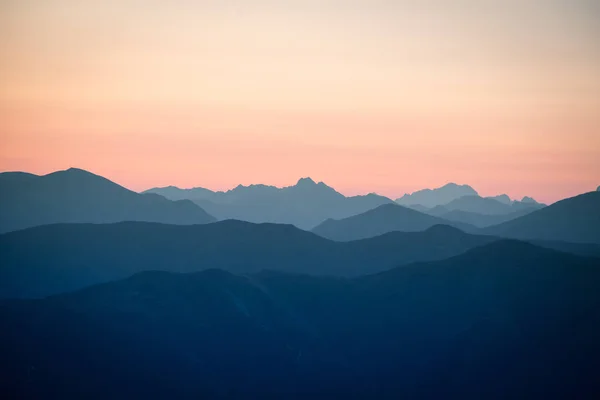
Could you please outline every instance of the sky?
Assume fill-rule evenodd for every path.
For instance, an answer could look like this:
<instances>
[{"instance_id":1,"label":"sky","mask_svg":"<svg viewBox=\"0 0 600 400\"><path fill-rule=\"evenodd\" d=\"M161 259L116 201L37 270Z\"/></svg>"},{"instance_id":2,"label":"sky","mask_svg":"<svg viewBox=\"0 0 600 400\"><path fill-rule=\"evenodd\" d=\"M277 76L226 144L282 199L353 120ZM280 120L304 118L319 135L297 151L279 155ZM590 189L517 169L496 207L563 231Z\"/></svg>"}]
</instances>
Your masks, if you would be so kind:
<instances>
[{"instance_id":1,"label":"sky","mask_svg":"<svg viewBox=\"0 0 600 400\"><path fill-rule=\"evenodd\" d=\"M157 186L204 187L221 190L257 182L285 187L308 175L348 195L374 192L394 198L408 192L452 182L471 185L483 195L506 193L515 199L528 195L546 203L595 189L600 183L600 2L593 0L429 0L418 1L397 0L0 0L0 171L24 171L41 174L76 166L100 174L135 191Z\"/></svg>"}]
</instances>

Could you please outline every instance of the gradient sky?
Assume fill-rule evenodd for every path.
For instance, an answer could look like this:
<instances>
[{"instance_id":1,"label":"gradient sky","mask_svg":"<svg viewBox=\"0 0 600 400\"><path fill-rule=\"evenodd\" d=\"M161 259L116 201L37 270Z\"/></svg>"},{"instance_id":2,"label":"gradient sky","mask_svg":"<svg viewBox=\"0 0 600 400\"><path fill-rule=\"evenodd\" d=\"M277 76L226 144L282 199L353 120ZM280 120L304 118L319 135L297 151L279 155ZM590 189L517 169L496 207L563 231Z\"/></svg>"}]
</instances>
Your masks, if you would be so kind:
<instances>
[{"instance_id":1,"label":"gradient sky","mask_svg":"<svg viewBox=\"0 0 600 400\"><path fill-rule=\"evenodd\" d=\"M600 183L600 3L596 0L504 0L500 1L310 0L0 0L0 169L45 173L74 166L94 171L136 191L167 184L225 189L241 184L262 183L285 186L305 175L326 183L346 194L377 192L394 198L421 188L439 186L449 181L472 184L483 195L506 193L515 198L530 195L545 203L595 189Z\"/></svg>"}]
</instances>

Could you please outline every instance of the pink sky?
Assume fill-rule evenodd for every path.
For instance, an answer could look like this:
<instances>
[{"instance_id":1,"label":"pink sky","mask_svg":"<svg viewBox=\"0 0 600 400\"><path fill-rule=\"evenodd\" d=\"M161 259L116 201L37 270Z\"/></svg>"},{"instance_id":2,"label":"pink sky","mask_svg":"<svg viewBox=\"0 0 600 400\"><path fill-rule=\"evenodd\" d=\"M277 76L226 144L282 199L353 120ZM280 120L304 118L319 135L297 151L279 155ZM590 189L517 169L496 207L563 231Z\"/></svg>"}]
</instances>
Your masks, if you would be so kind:
<instances>
[{"instance_id":1,"label":"pink sky","mask_svg":"<svg viewBox=\"0 0 600 400\"><path fill-rule=\"evenodd\" d=\"M594 189L600 184L600 47L598 40L600 8L588 1L548 1L456 2L452 7L440 0L417 5L408 1L228 1L125 1L24 0L0 4L0 171L19 170L42 174L74 166L103 175L135 191L165 185L227 189L240 184L263 183L286 187L305 175L326 183L345 194L379 193L394 198L422 188L440 186L450 181L470 184L483 195L506 193L515 199L527 195L547 203Z\"/></svg>"}]
</instances>

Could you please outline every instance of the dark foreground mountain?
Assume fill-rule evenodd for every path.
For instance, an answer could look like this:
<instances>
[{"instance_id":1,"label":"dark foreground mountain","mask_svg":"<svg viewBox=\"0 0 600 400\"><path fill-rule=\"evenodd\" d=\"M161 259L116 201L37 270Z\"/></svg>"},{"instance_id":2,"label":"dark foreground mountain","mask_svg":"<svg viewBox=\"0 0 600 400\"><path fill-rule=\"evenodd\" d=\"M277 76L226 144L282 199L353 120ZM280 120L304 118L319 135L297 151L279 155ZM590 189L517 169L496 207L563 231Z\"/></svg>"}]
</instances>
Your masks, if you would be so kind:
<instances>
[{"instance_id":1,"label":"dark foreground mountain","mask_svg":"<svg viewBox=\"0 0 600 400\"><path fill-rule=\"evenodd\" d=\"M352 279L303 276L269 272L240 277L216 269L187 275L151 271L122 280L43 300L1 301L0 360L4 398L273 398L531 398L599 398L600 384L596 376L600 366L600 266L597 259L586 259L514 241L498 241L446 260L405 266L376 275Z\"/></svg>"},{"instance_id":2,"label":"dark foreground mountain","mask_svg":"<svg viewBox=\"0 0 600 400\"><path fill-rule=\"evenodd\" d=\"M293 186L278 188L273 186L261 185L240 186L225 192L214 192L203 188L183 189L172 187L150 189L146 192L159 194L173 200L184 199L190 199L214 216L221 220L228 219L234 219L258 223L266 222L292 224L303 229L310 229L329 218L343 218L361 213L384 204L394 203L391 199L373 194L362 196L347 197L336 191L322 182L317 183L309 178L302 178Z\"/></svg>"},{"instance_id":3,"label":"dark foreground mountain","mask_svg":"<svg viewBox=\"0 0 600 400\"><path fill-rule=\"evenodd\" d=\"M450 225L463 230L471 232L477 229L470 225L447 220L420 212L409 208L392 204L381 206L358 215L338 220L330 219L315 227L312 232L329 239L339 241L347 241L356 240L378 236L389 232L398 231L410 232L421 231L438 224Z\"/></svg>"},{"instance_id":4,"label":"dark foreground mountain","mask_svg":"<svg viewBox=\"0 0 600 400\"><path fill-rule=\"evenodd\" d=\"M0 173L0 233L41 225L55 223L71 223L78 222L107 223L123 221L144 221L177 224L200 224L214 221L213 217L191 201L170 201L156 194L142 195L131 191L104 178L82 170L72 168L42 176L16 172L16 173Z\"/></svg>"},{"instance_id":5,"label":"dark foreground mountain","mask_svg":"<svg viewBox=\"0 0 600 400\"><path fill-rule=\"evenodd\" d=\"M584 243L600 243L600 192L591 192L560 201L542 209L505 223L484 229L485 233L501 236L522 239L530 239L553 240Z\"/></svg>"},{"instance_id":6,"label":"dark foreground mountain","mask_svg":"<svg viewBox=\"0 0 600 400\"><path fill-rule=\"evenodd\" d=\"M265 269L320 275L353 276L378 272L410 262L441 259L456 255L475 247L498 239L493 237L469 235L448 226L435 226L424 232L407 233L395 232L382 236L350 243L340 243L331 241L289 225L273 224L255 224L231 220L206 225L182 226L142 223L49 225L0 235L0 297L37 297L73 290L97 283L123 278L140 271L159 270L178 272L190 272L213 268L219 268L238 273L256 272Z\"/></svg>"}]
</instances>

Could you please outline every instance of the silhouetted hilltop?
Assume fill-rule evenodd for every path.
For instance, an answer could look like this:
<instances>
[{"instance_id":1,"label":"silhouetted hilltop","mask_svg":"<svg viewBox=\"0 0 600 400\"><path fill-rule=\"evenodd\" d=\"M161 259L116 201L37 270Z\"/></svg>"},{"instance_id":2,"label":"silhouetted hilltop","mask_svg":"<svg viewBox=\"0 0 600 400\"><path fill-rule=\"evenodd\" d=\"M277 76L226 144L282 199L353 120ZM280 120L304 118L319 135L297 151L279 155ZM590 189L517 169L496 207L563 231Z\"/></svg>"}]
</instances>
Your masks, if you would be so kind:
<instances>
[{"instance_id":1,"label":"silhouetted hilltop","mask_svg":"<svg viewBox=\"0 0 600 400\"><path fill-rule=\"evenodd\" d=\"M145 194L152 193L160 195L170 200L176 201L181 200L194 200L211 199L216 193L208 189L203 188L181 189L172 185L167 187L157 188L150 189L142 193Z\"/></svg>"},{"instance_id":2,"label":"silhouetted hilltop","mask_svg":"<svg viewBox=\"0 0 600 400\"><path fill-rule=\"evenodd\" d=\"M133 192L102 177L80 169L71 168L65 171L60 171L42 176L19 173L0 173L0 232L6 232L44 224L81 222L108 223L122 221L147 221L177 224L199 224L215 221L212 217L199 207L190 201L170 201L161 196L153 194L143 195Z\"/></svg>"},{"instance_id":3,"label":"silhouetted hilltop","mask_svg":"<svg viewBox=\"0 0 600 400\"><path fill-rule=\"evenodd\" d=\"M192 274L148 272L73 293L38 300L0 302L3 391L17 397L104 398L121 396L154 398L271 397L312 397L319 392L338 398L399 398L407 396L422 398L596 398L600 392L597 372L600 365L600 291L599 261L547 250L515 241L498 241L446 260L409 265L375 275L351 279L302 276L269 271L242 277L214 269Z\"/></svg>"},{"instance_id":4,"label":"silhouetted hilltop","mask_svg":"<svg viewBox=\"0 0 600 400\"><path fill-rule=\"evenodd\" d=\"M439 188L433 189L424 189L410 194L406 194L396 200L397 203L404 206L421 205L430 208L434 207L438 205L443 205L448 203L455 199L465 196L478 194L473 188L468 185L458 185L454 183L449 183Z\"/></svg>"},{"instance_id":5,"label":"silhouetted hilltop","mask_svg":"<svg viewBox=\"0 0 600 400\"><path fill-rule=\"evenodd\" d=\"M149 270L162 270L176 272L190 272L213 268L221 268L232 272L245 273L269 269L323 275L351 276L382 271L391 267L411 262L446 258L497 239L493 237L469 235L450 227L434 227L424 232L409 233L395 232L375 238L348 243L333 242L290 225L272 224L256 224L231 220L206 225L182 226L135 222L96 225L92 224L72 224L48 225L0 235L0 297L34 297L72 290L96 283L122 278L137 272Z\"/></svg>"},{"instance_id":6,"label":"silhouetted hilltop","mask_svg":"<svg viewBox=\"0 0 600 400\"><path fill-rule=\"evenodd\" d=\"M512 201L509 196L505 194L501 194L501 195L485 197L491 199L492 199L504 204L508 205L512 204Z\"/></svg>"},{"instance_id":7,"label":"silhouetted hilltop","mask_svg":"<svg viewBox=\"0 0 600 400\"><path fill-rule=\"evenodd\" d=\"M537 211L499 225L486 228L484 232L500 236L524 239L558 240L562 241L586 243L600 243L600 192L591 192L560 201Z\"/></svg>"},{"instance_id":8,"label":"silhouetted hilltop","mask_svg":"<svg viewBox=\"0 0 600 400\"><path fill-rule=\"evenodd\" d=\"M184 190L170 187L151 189L147 192L157 193L171 199L187 198L195 202L212 215L220 219L235 219L258 223L264 222L292 224L304 229L309 229L329 218L342 218L358 214L374 208L383 204L393 203L391 199L373 194L362 196L347 197L336 191L322 182L317 183L308 177L299 179L296 185L282 188L264 185L239 186L226 192L213 192L202 188L188 189Z\"/></svg>"},{"instance_id":9,"label":"silhouetted hilltop","mask_svg":"<svg viewBox=\"0 0 600 400\"><path fill-rule=\"evenodd\" d=\"M362 214L347 218L338 220L331 219L324 222L311 231L323 237L338 241L346 241L362 239L381 235L388 232L397 231L411 232L424 230L438 224L455 226L464 230L471 231L475 230L474 227L459 223L449 221L413 210L409 208L393 204L378 207Z\"/></svg>"}]
</instances>

